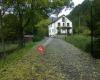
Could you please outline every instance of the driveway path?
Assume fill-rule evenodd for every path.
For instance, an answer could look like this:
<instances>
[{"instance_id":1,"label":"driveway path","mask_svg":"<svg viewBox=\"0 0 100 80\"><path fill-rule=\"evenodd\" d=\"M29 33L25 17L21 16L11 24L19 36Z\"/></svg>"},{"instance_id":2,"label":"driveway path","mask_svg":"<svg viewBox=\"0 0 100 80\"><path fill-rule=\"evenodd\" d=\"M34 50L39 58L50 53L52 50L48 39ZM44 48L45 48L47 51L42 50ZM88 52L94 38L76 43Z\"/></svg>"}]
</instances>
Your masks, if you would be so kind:
<instances>
[{"instance_id":1,"label":"driveway path","mask_svg":"<svg viewBox=\"0 0 100 80\"><path fill-rule=\"evenodd\" d=\"M90 55L84 52L83 52L77 48L70 44L62 40L58 39L51 38L47 38L43 40L42 41L37 43L37 45L30 49L25 53L28 53L22 56L24 57L20 57L22 58L17 60L13 63L9 64L0 70L0 80L100 80L100 60L97 60L97 61L92 58L91 57ZM37 50L37 46L39 45L41 44L46 47L46 51L44 55L42 55L38 54Z\"/></svg>"},{"instance_id":2,"label":"driveway path","mask_svg":"<svg viewBox=\"0 0 100 80\"><path fill-rule=\"evenodd\" d=\"M46 63L49 63L55 66L57 66L57 69L64 74L66 78L65 80L100 80L100 72L99 74L100 69L96 70L96 62L93 58L92 59L90 55L84 52L83 52L77 48L70 44L65 42L65 41L59 39L55 39L51 40L51 39L46 42L47 43L49 44L47 46L46 44L46 48L45 59ZM100 63L100 62L98 63L99 65Z\"/></svg>"}]
</instances>

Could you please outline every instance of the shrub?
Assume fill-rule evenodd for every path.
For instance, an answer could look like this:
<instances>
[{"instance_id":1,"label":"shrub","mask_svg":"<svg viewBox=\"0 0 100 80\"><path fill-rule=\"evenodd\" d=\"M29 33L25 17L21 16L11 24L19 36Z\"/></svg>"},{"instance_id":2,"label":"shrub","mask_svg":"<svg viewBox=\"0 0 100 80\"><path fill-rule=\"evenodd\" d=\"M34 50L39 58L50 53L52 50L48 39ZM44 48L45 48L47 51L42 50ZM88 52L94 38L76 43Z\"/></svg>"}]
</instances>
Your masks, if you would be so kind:
<instances>
[{"instance_id":1,"label":"shrub","mask_svg":"<svg viewBox=\"0 0 100 80\"><path fill-rule=\"evenodd\" d=\"M90 54L95 58L100 58L100 38L96 39L95 39L93 43L93 53Z\"/></svg>"},{"instance_id":2,"label":"shrub","mask_svg":"<svg viewBox=\"0 0 100 80\"><path fill-rule=\"evenodd\" d=\"M79 35L74 35L72 36L68 36L66 39L66 41L70 43L83 50L83 51L87 51L87 46L90 42L90 37L89 36Z\"/></svg>"},{"instance_id":3,"label":"shrub","mask_svg":"<svg viewBox=\"0 0 100 80\"><path fill-rule=\"evenodd\" d=\"M46 36L47 36L48 32L48 24L51 22L47 19L45 19L41 21L36 25L35 26L37 30L35 37L33 41L38 41L42 39Z\"/></svg>"}]
</instances>

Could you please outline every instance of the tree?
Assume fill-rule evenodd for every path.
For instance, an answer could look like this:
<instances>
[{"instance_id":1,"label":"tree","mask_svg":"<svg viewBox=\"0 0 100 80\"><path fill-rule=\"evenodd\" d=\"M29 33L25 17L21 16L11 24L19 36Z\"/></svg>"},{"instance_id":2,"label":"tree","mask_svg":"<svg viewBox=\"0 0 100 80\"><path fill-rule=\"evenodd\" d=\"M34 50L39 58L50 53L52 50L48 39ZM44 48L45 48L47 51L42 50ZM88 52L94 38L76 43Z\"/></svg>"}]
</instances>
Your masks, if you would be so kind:
<instances>
[{"instance_id":1,"label":"tree","mask_svg":"<svg viewBox=\"0 0 100 80\"><path fill-rule=\"evenodd\" d=\"M93 53L91 53L93 57L98 58L100 58L100 45L99 47L100 43L100 0L94 0L92 7L92 17L91 14L91 2L88 1L90 0L86 0L80 5L79 5L76 7L74 9L69 16L69 18L73 21L73 25L76 25L74 26L77 30L78 29L77 25L78 27L78 22L79 12L81 12L80 15L81 19L80 17L81 21L81 29L84 31L82 32L86 32L83 30L86 30L82 28L82 26L87 26L88 28L88 30L89 28L91 32L91 26L92 24L93 30L93 36L92 34L93 40ZM89 45L86 46L89 48L91 48L91 41ZM91 19L92 19L92 23L91 24ZM86 29L87 31L87 28Z\"/></svg>"},{"instance_id":2,"label":"tree","mask_svg":"<svg viewBox=\"0 0 100 80\"><path fill-rule=\"evenodd\" d=\"M40 39L44 38L44 36L48 36L48 27L47 27L50 22L50 20L48 19L44 19L42 20L37 24L35 26L37 30L37 33L35 37L36 38L39 40L42 40Z\"/></svg>"},{"instance_id":3,"label":"tree","mask_svg":"<svg viewBox=\"0 0 100 80\"><path fill-rule=\"evenodd\" d=\"M94 53L92 55L94 56L92 57L99 58L100 58L100 45L99 47L100 43L100 17L99 19L100 15L100 1L99 0L95 0L93 4L93 29L94 29L93 33L94 41L94 46L93 44L94 51L93 49Z\"/></svg>"},{"instance_id":4,"label":"tree","mask_svg":"<svg viewBox=\"0 0 100 80\"><path fill-rule=\"evenodd\" d=\"M40 28L38 27L39 28L35 27L36 23L37 25L41 23L40 22L44 19L47 19L48 17L47 12L48 14L48 9L50 8L55 9L66 4L68 6L69 3L70 5L71 0L56 0L52 3L49 3L48 0L4 0L2 3L2 5L5 5L5 8L3 10L4 12L9 8L11 7L15 10L13 11L15 16L16 16L17 23L14 23L15 24L13 25L17 24L17 29L16 27L17 33L16 33L18 36L19 42L19 46L22 47L23 47L24 43L24 34L28 34L26 33L27 31L30 32L31 33L29 29L30 28L30 29L34 29L32 32L35 30L37 30ZM9 27L6 25L5 26L5 30L6 28L8 29ZM10 34L9 31L5 31L4 29L4 32L6 32ZM10 23L9 22L9 25L13 26L11 24L14 24L12 23ZM27 26L31 26L31 27L27 27ZM26 31L26 29L27 29L29 30ZM5 35L9 35L7 34L5 34ZM14 28L11 28L11 30L12 29ZM7 24L8 24L8 23L5 23Z\"/></svg>"},{"instance_id":5,"label":"tree","mask_svg":"<svg viewBox=\"0 0 100 80\"><path fill-rule=\"evenodd\" d=\"M75 7L73 10L68 16L72 21L73 22L74 30L75 33L84 32L86 29L87 31L87 28L91 28L86 24L88 23L89 25L90 21L90 4L89 0L85 0L83 3ZM83 30L83 28L84 28L84 29ZM88 29L88 30L89 30L90 29ZM81 32L81 30L82 30L82 31Z\"/></svg>"},{"instance_id":6,"label":"tree","mask_svg":"<svg viewBox=\"0 0 100 80\"><path fill-rule=\"evenodd\" d=\"M9 37L15 38L16 40L17 36L17 30L18 24L17 26L18 23L17 16L16 16L13 14L7 14L9 15L5 15L3 18L3 25L1 29L1 33L4 37L5 35L5 39Z\"/></svg>"}]
</instances>

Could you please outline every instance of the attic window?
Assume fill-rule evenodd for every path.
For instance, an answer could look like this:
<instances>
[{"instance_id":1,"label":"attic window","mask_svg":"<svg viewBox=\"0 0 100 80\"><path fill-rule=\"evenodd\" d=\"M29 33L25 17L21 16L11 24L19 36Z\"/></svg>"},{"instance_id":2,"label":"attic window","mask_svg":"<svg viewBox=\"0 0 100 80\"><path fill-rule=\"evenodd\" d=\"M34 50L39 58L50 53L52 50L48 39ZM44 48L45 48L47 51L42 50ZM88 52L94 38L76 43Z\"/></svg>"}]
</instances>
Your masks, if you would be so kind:
<instances>
[{"instance_id":1,"label":"attic window","mask_svg":"<svg viewBox=\"0 0 100 80\"><path fill-rule=\"evenodd\" d=\"M62 22L65 22L65 17L63 17L62 20Z\"/></svg>"}]
</instances>

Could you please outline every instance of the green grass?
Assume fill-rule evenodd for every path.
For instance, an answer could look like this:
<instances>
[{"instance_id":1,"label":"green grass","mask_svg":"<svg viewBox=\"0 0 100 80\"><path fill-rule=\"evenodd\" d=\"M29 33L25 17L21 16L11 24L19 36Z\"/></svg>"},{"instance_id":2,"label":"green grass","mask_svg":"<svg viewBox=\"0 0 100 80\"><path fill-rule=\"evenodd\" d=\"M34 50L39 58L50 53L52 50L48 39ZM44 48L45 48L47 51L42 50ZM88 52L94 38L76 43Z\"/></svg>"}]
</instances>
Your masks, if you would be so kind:
<instances>
[{"instance_id":1,"label":"green grass","mask_svg":"<svg viewBox=\"0 0 100 80\"><path fill-rule=\"evenodd\" d=\"M10 64L15 62L16 61L20 59L26 54L27 54L27 53L30 49L31 48L37 43L29 42L31 43L27 43L25 47L17 51L17 50L14 52L8 55L7 56L7 57L0 60L0 69Z\"/></svg>"},{"instance_id":2,"label":"green grass","mask_svg":"<svg viewBox=\"0 0 100 80\"><path fill-rule=\"evenodd\" d=\"M65 80L65 75L59 70L58 70L57 66L54 65L54 64L47 62L45 58L39 54L38 53L36 50L36 46L33 47L33 45L37 44L38 46L40 43L30 43L26 45L26 47L16 52L15 52L7 57L5 60L0 61L0 65L3 62L4 63L0 70L0 80Z\"/></svg>"},{"instance_id":3,"label":"green grass","mask_svg":"<svg viewBox=\"0 0 100 80\"><path fill-rule=\"evenodd\" d=\"M72 44L80 49L84 51L86 51L87 46L90 42L90 40L91 40L89 36L79 35L71 35L73 36L68 36L66 39L66 41Z\"/></svg>"},{"instance_id":4,"label":"green grass","mask_svg":"<svg viewBox=\"0 0 100 80\"><path fill-rule=\"evenodd\" d=\"M5 47L6 52L7 51L12 50L17 48L18 44L6 44ZM0 44L0 52L4 51L3 50L2 46Z\"/></svg>"}]
</instances>

